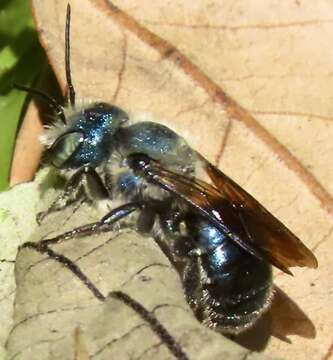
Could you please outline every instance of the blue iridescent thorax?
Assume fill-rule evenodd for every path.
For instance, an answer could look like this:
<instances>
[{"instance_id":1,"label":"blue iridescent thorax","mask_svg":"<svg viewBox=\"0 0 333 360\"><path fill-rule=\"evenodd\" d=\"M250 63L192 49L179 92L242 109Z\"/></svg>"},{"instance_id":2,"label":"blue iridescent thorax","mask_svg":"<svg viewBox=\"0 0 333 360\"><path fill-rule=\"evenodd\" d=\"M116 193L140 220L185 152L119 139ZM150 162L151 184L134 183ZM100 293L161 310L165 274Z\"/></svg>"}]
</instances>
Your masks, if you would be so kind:
<instances>
[{"instance_id":1,"label":"blue iridescent thorax","mask_svg":"<svg viewBox=\"0 0 333 360\"><path fill-rule=\"evenodd\" d=\"M187 145L183 138L167 127L158 123L148 122L139 122L123 129L119 133L119 152L124 156L139 153L144 154L155 160L161 161L162 164L167 163L169 167L175 164L191 164L194 160L193 150Z\"/></svg>"},{"instance_id":2,"label":"blue iridescent thorax","mask_svg":"<svg viewBox=\"0 0 333 360\"><path fill-rule=\"evenodd\" d=\"M74 119L69 120L73 122L69 132L78 132L81 136L81 138L72 154L68 158L68 159L63 165L63 167L70 168L76 168L84 165L97 166L105 160L107 160L112 149L113 143L112 138L123 122L129 118L126 113L117 107L104 103L97 103L81 112L74 115Z\"/></svg>"}]
</instances>

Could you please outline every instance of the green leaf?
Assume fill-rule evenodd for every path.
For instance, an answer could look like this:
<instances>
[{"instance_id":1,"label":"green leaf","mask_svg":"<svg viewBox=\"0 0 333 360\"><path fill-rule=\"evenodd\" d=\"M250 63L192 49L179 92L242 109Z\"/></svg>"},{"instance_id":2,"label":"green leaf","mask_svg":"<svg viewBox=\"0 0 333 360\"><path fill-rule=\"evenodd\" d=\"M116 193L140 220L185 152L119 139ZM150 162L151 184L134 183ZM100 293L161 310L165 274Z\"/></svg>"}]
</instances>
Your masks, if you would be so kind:
<instances>
[{"instance_id":1,"label":"green leaf","mask_svg":"<svg viewBox=\"0 0 333 360\"><path fill-rule=\"evenodd\" d=\"M28 2L20 0L1 0L0 11L0 191L8 188L8 178L15 141L16 135L24 107L26 97L25 93L13 89L13 83L31 86L40 72L42 65L45 61L45 57L39 44L37 35L33 25L32 17Z\"/></svg>"}]
</instances>

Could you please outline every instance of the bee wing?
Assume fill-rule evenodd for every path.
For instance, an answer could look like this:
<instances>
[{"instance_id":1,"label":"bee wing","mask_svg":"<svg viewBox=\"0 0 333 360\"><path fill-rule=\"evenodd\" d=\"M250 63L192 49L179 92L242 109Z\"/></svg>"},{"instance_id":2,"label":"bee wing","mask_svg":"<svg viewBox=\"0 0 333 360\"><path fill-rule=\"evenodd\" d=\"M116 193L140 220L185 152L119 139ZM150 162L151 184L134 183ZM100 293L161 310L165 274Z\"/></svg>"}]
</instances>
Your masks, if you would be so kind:
<instances>
[{"instance_id":1,"label":"bee wing","mask_svg":"<svg viewBox=\"0 0 333 360\"><path fill-rule=\"evenodd\" d=\"M188 177L165 169L155 162L149 169L151 181L181 198L200 214L210 221L244 249L256 257L267 260L272 264L288 274L292 274L287 268L295 266L317 267L317 260L311 251L287 228L248 193L214 166L204 159L205 170L216 187L196 178Z\"/></svg>"},{"instance_id":2,"label":"bee wing","mask_svg":"<svg viewBox=\"0 0 333 360\"><path fill-rule=\"evenodd\" d=\"M217 189L213 186L196 178L188 177L165 169L155 162L154 165L149 167L149 173L150 181L158 185L182 199L201 215L211 221L214 225L225 233L233 240L239 244L245 250L255 256L262 259L266 256L261 249L252 241L243 225L242 220L239 216L237 210L231 202Z\"/></svg>"},{"instance_id":3,"label":"bee wing","mask_svg":"<svg viewBox=\"0 0 333 360\"><path fill-rule=\"evenodd\" d=\"M221 171L209 162L205 161L205 168L210 178L217 188L234 206L239 215L244 228L248 236L255 245L263 251L267 259L274 265L286 272L290 273L287 268L295 266L316 268L318 265L317 260L313 253L283 224L267 210L255 199Z\"/></svg>"}]
</instances>

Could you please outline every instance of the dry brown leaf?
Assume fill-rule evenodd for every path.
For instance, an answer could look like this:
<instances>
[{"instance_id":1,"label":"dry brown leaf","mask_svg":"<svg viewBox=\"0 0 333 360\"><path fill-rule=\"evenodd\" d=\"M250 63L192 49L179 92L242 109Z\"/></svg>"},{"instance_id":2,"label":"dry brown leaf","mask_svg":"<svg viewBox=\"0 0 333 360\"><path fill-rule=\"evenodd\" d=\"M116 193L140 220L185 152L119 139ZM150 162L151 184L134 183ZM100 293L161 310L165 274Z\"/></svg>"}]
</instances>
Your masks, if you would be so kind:
<instances>
[{"instance_id":1,"label":"dry brown leaf","mask_svg":"<svg viewBox=\"0 0 333 360\"><path fill-rule=\"evenodd\" d=\"M316 329L316 339L310 339L299 331L289 330L291 345L271 336L265 349L267 353L295 359L329 359L332 354L333 311L332 306L332 209L332 139L333 135L331 91L333 84L331 74L333 67L330 44L333 37L332 3L255 1L250 3L234 1L214 2L138 2L124 1L115 3L121 10L102 0L72 1L72 72L79 97L113 102L130 112L150 112L153 119L166 123L185 137L192 146L215 163L255 196L290 227L315 252L319 262L319 270L296 270L294 279L278 273L275 282L312 321ZM49 2L33 0L34 10L41 37L60 82L64 85L64 28L66 1ZM290 315L289 324L299 322L299 317Z\"/></svg>"},{"instance_id":2,"label":"dry brown leaf","mask_svg":"<svg viewBox=\"0 0 333 360\"><path fill-rule=\"evenodd\" d=\"M38 168L40 160L40 156L43 149L42 144L38 141L38 137L42 134L44 129L40 120L38 108L35 102L30 102L27 109L23 122L18 134L15 146L12 163L10 177L10 185L13 186L20 183L30 181L32 180Z\"/></svg>"},{"instance_id":3,"label":"dry brown leaf","mask_svg":"<svg viewBox=\"0 0 333 360\"><path fill-rule=\"evenodd\" d=\"M43 124L49 124L53 116L50 112L50 107L41 97L33 96L33 101L30 101L21 124L17 137L10 172L10 186L11 186L30 181L33 179L40 165L41 156L43 149L43 147L39 140L39 136L44 132ZM52 96L55 100L59 98L59 89L55 78L49 65L45 64L40 71L40 73L36 88L41 91Z\"/></svg>"}]
</instances>

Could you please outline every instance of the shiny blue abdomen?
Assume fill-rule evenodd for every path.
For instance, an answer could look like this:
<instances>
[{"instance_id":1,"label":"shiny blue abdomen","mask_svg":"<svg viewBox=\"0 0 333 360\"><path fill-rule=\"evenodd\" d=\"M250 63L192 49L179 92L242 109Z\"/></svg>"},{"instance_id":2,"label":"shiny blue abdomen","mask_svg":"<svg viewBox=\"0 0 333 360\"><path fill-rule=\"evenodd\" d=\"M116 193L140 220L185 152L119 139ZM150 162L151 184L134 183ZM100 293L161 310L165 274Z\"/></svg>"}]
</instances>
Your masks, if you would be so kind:
<instances>
[{"instance_id":1,"label":"shiny blue abdomen","mask_svg":"<svg viewBox=\"0 0 333 360\"><path fill-rule=\"evenodd\" d=\"M235 318L249 314L258 310L267 302L267 298L270 296L271 272L271 266L268 262L263 261L248 253L233 241L224 233L216 228L210 223L203 218L195 216L188 221L187 225L194 240L194 246L200 247L201 253L201 264L206 273L209 280L209 284L205 285L205 289L208 293L210 298L218 300L210 304L214 311L225 316L224 323L233 322Z\"/></svg>"}]
</instances>

